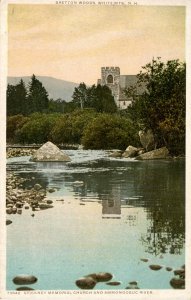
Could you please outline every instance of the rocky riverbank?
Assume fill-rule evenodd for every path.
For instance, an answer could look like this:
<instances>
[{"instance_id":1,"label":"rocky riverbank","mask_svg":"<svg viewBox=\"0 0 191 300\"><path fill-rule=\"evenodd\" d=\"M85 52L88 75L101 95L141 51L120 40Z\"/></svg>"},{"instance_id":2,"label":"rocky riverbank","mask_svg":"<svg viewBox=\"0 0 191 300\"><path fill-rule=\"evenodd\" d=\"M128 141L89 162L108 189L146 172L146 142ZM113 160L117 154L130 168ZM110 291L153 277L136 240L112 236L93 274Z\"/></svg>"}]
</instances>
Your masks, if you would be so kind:
<instances>
[{"instance_id":1,"label":"rocky riverbank","mask_svg":"<svg viewBox=\"0 0 191 300\"><path fill-rule=\"evenodd\" d=\"M7 172L6 185L6 212L8 215L15 214L22 214L22 210L25 209L30 209L34 212L40 210L51 208L53 207L52 204L52 200L45 199L46 197L46 193L47 193L46 189L43 189L41 185L37 183L31 188L24 188L24 184L28 179L21 178L16 176L13 172ZM8 225L11 224L11 220L7 220L6 224ZM34 216L34 213L32 213L31 216Z\"/></svg>"},{"instance_id":2,"label":"rocky riverbank","mask_svg":"<svg viewBox=\"0 0 191 300\"><path fill-rule=\"evenodd\" d=\"M32 156L36 151L36 149L30 148L26 148L20 147L22 148L8 148L7 151L6 155L8 159L9 158L23 156Z\"/></svg>"}]
</instances>

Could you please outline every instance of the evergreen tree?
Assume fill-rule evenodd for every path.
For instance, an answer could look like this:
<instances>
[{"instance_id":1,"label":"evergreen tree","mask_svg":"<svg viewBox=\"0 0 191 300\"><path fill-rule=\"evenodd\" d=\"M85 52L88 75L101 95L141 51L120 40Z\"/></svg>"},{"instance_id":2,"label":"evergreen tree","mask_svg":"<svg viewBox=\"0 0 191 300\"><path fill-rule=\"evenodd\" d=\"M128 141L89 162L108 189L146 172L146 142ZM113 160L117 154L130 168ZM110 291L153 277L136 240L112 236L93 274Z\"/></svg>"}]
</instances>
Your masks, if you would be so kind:
<instances>
[{"instance_id":1,"label":"evergreen tree","mask_svg":"<svg viewBox=\"0 0 191 300\"><path fill-rule=\"evenodd\" d=\"M20 113L24 115L26 115L28 113L27 98L27 91L23 80L21 79L19 83L16 87L17 91L17 94L19 99Z\"/></svg>"},{"instance_id":2,"label":"evergreen tree","mask_svg":"<svg viewBox=\"0 0 191 300\"><path fill-rule=\"evenodd\" d=\"M12 85L8 84L7 89L7 115L12 115L17 114L16 109L18 106L18 104L16 100L17 100L15 94L16 96L16 87Z\"/></svg>"},{"instance_id":3,"label":"evergreen tree","mask_svg":"<svg viewBox=\"0 0 191 300\"><path fill-rule=\"evenodd\" d=\"M14 115L21 114L26 115L27 113L27 91L23 80L21 79L19 83L15 86L11 85L8 84L7 89L7 115Z\"/></svg>"},{"instance_id":4,"label":"evergreen tree","mask_svg":"<svg viewBox=\"0 0 191 300\"><path fill-rule=\"evenodd\" d=\"M95 96L94 103L96 111L100 112L113 113L117 111L117 107L113 97L110 89L106 86L104 86L98 85L95 90Z\"/></svg>"},{"instance_id":5,"label":"evergreen tree","mask_svg":"<svg viewBox=\"0 0 191 300\"><path fill-rule=\"evenodd\" d=\"M36 112L43 112L47 110L48 108L49 99L48 98L48 94L46 90L43 86L41 82L36 78L34 74L33 75L31 78L31 83L30 81L29 86L28 99L27 97L29 109L29 113Z\"/></svg>"}]
</instances>

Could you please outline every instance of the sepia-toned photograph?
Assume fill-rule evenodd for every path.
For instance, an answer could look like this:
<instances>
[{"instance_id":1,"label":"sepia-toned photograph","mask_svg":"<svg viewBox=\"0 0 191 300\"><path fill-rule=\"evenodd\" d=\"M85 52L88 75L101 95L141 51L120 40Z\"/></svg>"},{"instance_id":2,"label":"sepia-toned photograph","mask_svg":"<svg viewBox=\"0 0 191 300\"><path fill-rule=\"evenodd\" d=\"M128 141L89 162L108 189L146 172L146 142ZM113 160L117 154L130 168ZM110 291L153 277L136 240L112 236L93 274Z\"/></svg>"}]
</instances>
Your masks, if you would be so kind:
<instances>
[{"instance_id":1,"label":"sepia-toned photograph","mask_svg":"<svg viewBox=\"0 0 191 300\"><path fill-rule=\"evenodd\" d=\"M118 299L134 295L151 297L158 291L172 291L174 300L181 293L187 300L185 293L187 285L186 268L186 163L186 43L187 7L183 1L169 5L143 5L137 1L129 2L59 1L42 3L7 3L7 42L6 105L6 197L4 205L6 226L5 284L6 296L18 299L19 295L41 296L41 292L58 295L63 299L70 296L78 299L79 295L96 293L109 299Z\"/></svg>"}]
</instances>

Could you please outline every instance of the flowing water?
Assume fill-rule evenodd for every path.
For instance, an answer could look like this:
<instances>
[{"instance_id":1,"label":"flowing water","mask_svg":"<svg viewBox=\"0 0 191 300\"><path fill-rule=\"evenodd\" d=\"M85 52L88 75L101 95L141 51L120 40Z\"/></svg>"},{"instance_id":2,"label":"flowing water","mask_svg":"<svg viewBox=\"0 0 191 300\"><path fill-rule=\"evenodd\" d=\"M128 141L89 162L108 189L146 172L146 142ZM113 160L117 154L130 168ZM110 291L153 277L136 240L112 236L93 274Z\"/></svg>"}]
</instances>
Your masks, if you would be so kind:
<instances>
[{"instance_id":1,"label":"flowing water","mask_svg":"<svg viewBox=\"0 0 191 300\"><path fill-rule=\"evenodd\" d=\"M167 289L172 288L169 283L174 273L166 271L165 267L179 268L184 264L185 256L184 242L185 232L184 220L185 214L185 161L181 160L136 161L132 159L111 159L106 151L91 151L69 150L65 152L73 159L71 163L38 163L30 162L28 157L12 158L8 160L7 169L24 178L29 179L25 184L32 187L37 182L47 189L51 187L55 189L54 193L47 192L46 197L53 200L54 208L35 212L35 216L31 218L31 210L23 210L22 215L12 215L8 218L14 222L7 227L7 290L14 290L18 287L11 281L17 274L33 274L39 279L32 287L39 290L72 290L79 289L74 282L79 278L94 272L108 272L113 274L115 281L120 281L121 285L112 287L103 283L96 284L96 289L125 289L130 281L137 281L140 289ZM158 264L162 266L161 270L155 272L149 268L149 264ZM141 258L149 260L145 263Z\"/></svg>"}]
</instances>

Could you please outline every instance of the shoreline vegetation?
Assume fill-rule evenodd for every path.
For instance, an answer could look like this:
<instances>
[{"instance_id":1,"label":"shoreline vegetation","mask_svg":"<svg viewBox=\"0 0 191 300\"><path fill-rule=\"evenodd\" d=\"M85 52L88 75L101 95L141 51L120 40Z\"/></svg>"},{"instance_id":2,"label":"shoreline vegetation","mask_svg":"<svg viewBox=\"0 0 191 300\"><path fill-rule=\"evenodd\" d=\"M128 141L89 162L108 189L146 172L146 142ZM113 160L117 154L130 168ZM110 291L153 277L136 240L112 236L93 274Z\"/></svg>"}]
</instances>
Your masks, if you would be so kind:
<instances>
[{"instance_id":1,"label":"shoreline vegetation","mask_svg":"<svg viewBox=\"0 0 191 300\"><path fill-rule=\"evenodd\" d=\"M128 145L139 148L143 146L147 152L149 149L142 144L141 139L140 132L153 134L153 144L150 150L157 149L164 147L168 149L170 156L184 156L185 152L185 117L186 79L186 64L177 60L173 60L163 63L160 58L151 60L153 61L145 65L137 76L138 80L136 85L131 87L124 91L127 99L131 98L132 102L127 109L123 110L118 109L113 97L111 91L107 86L95 85L87 87L85 83L80 83L79 87L75 88L71 103L61 99L54 100L49 98L48 94L40 81L33 75L27 88L22 80L16 86L8 85L7 90L7 142L10 144L43 144L49 141L57 145L67 144L72 145L82 145L83 149L98 150L104 150L119 149L124 151ZM145 85L145 91L140 95L136 94L140 85Z\"/></svg>"}]
</instances>

